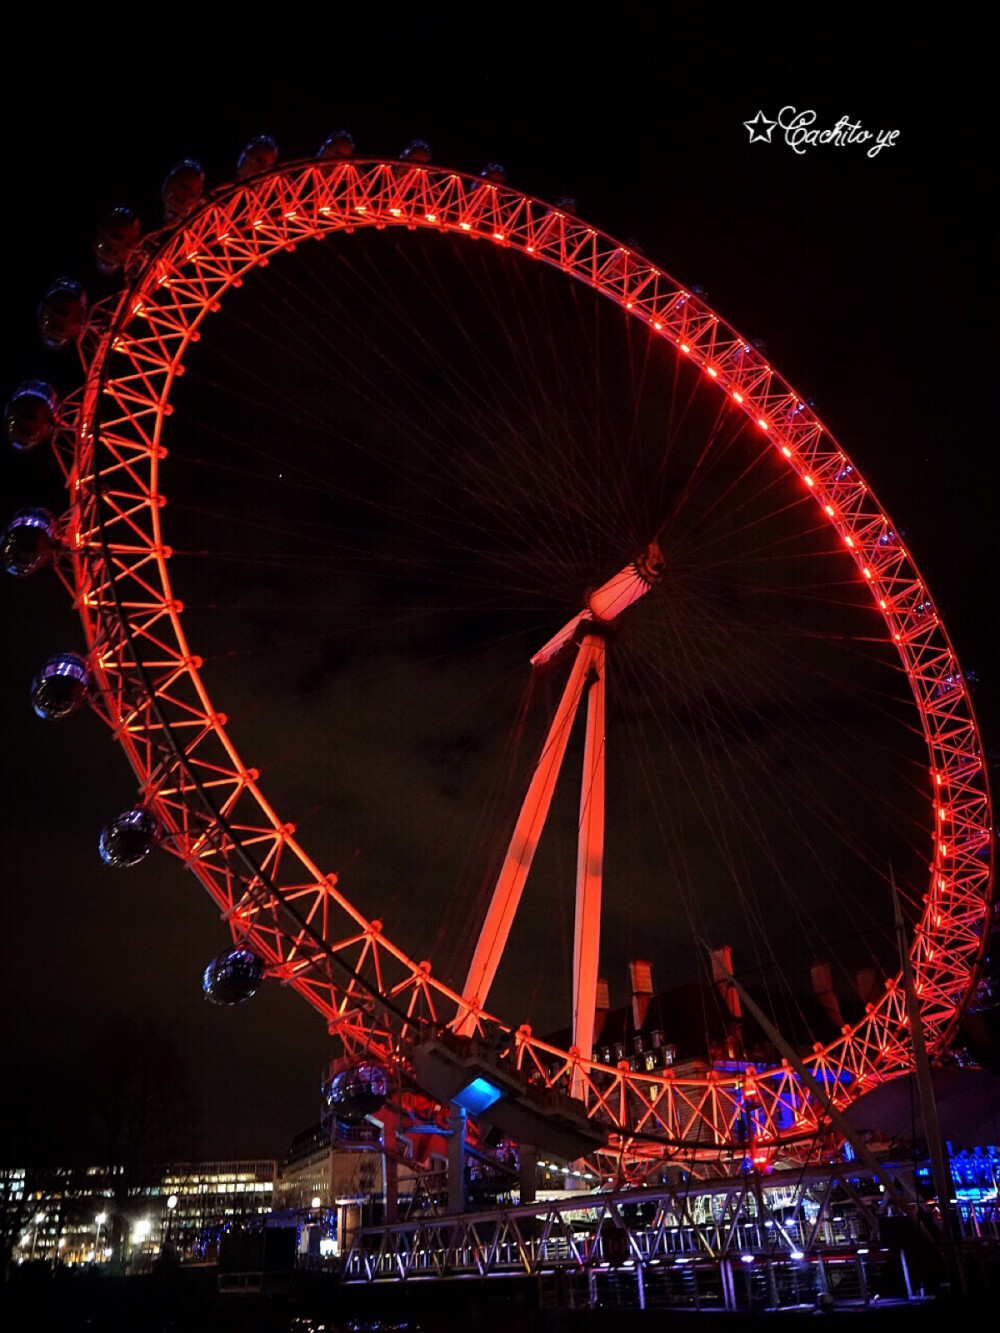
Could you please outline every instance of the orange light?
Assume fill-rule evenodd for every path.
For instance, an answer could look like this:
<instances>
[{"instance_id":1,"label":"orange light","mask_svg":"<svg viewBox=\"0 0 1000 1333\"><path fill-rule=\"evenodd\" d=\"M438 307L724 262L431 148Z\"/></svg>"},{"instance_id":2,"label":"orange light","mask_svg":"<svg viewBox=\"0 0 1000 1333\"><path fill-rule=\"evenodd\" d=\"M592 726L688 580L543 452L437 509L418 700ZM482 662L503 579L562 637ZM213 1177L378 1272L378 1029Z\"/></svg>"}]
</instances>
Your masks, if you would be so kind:
<instances>
[{"instance_id":1,"label":"orange light","mask_svg":"<svg viewBox=\"0 0 1000 1333\"><path fill-rule=\"evenodd\" d=\"M707 367L707 372L711 377L716 378L718 373L716 369L712 367Z\"/></svg>"},{"instance_id":2,"label":"orange light","mask_svg":"<svg viewBox=\"0 0 1000 1333\"><path fill-rule=\"evenodd\" d=\"M360 214L366 213L367 209L367 205L359 205L355 207L355 211Z\"/></svg>"},{"instance_id":3,"label":"orange light","mask_svg":"<svg viewBox=\"0 0 1000 1333\"><path fill-rule=\"evenodd\" d=\"M471 224L467 222L460 222L459 225L462 230L469 231L471 230Z\"/></svg>"},{"instance_id":4,"label":"orange light","mask_svg":"<svg viewBox=\"0 0 1000 1333\"><path fill-rule=\"evenodd\" d=\"M526 248L526 252L529 253L534 253L536 249L532 246L527 246Z\"/></svg>"},{"instance_id":5,"label":"orange light","mask_svg":"<svg viewBox=\"0 0 1000 1333\"><path fill-rule=\"evenodd\" d=\"M845 541L846 545L850 548L854 548L854 542L851 536L846 536Z\"/></svg>"},{"instance_id":6,"label":"orange light","mask_svg":"<svg viewBox=\"0 0 1000 1333\"><path fill-rule=\"evenodd\" d=\"M654 321L653 327L658 331L662 331L662 322Z\"/></svg>"},{"instance_id":7,"label":"orange light","mask_svg":"<svg viewBox=\"0 0 1000 1333\"><path fill-rule=\"evenodd\" d=\"M827 515L833 517L835 512L834 509L831 505L827 504L824 508Z\"/></svg>"},{"instance_id":8,"label":"orange light","mask_svg":"<svg viewBox=\"0 0 1000 1333\"><path fill-rule=\"evenodd\" d=\"M401 215L402 210L398 208L391 208L390 211L392 215L397 217Z\"/></svg>"},{"instance_id":9,"label":"orange light","mask_svg":"<svg viewBox=\"0 0 1000 1333\"><path fill-rule=\"evenodd\" d=\"M493 239L499 241L505 240L505 234L501 232L493 232Z\"/></svg>"},{"instance_id":10,"label":"orange light","mask_svg":"<svg viewBox=\"0 0 1000 1333\"><path fill-rule=\"evenodd\" d=\"M871 571L869 567L864 567L862 572L867 579L871 580L873 576Z\"/></svg>"},{"instance_id":11,"label":"orange light","mask_svg":"<svg viewBox=\"0 0 1000 1333\"><path fill-rule=\"evenodd\" d=\"M437 221L437 215L432 213L426 213L424 218L428 221L433 223Z\"/></svg>"},{"instance_id":12,"label":"orange light","mask_svg":"<svg viewBox=\"0 0 1000 1333\"><path fill-rule=\"evenodd\" d=\"M757 423L759 427L763 430L767 431L769 428L769 423L763 418L758 418Z\"/></svg>"},{"instance_id":13,"label":"orange light","mask_svg":"<svg viewBox=\"0 0 1000 1333\"><path fill-rule=\"evenodd\" d=\"M806 484L810 487L814 487L815 483L814 478L810 475L805 475L804 479Z\"/></svg>"},{"instance_id":14,"label":"orange light","mask_svg":"<svg viewBox=\"0 0 1000 1333\"><path fill-rule=\"evenodd\" d=\"M791 458L791 450L786 446L782 446L782 452L786 458ZM760 420L758 424L765 424Z\"/></svg>"},{"instance_id":15,"label":"orange light","mask_svg":"<svg viewBox=\"0 0 1000 1333\"><path fill-rule=\"evenodd\" d=\"M738 403L742 404L744 400L742 395L738 391L733 391L733 399Z\"/></svg>"},{"instance_id":16,"label":"orange light","mask_svg":"<svg viewBox=\"0 0 1000 1333\"><path fill-rule=\"evenodd\" d=\"M690 353L690 347L684 343L679 343L680 350L681 350L685 353Z\"/></svg>"}]
</instances>

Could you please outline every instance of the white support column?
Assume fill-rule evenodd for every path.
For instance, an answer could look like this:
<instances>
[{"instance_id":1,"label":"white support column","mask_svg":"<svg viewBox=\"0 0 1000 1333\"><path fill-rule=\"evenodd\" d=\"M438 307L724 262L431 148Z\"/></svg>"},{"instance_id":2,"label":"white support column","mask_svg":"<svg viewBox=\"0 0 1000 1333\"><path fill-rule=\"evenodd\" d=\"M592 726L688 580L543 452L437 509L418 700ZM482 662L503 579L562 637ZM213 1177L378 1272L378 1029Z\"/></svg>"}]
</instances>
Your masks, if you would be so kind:
<instances>
[{"instance_id":1,"label":"white support column","mask_svg":"<svg viewBox=\"0 0 1000 1333\"><path fill-rule=\"evenodd\" d=\"M514 829L462 992L465 999L478 1009L485 1006L540 839L583 691L590 685L578 852L576 928L573 1007L574 1042L586 1058L592 1054L599 943L604 824L604 684L605 640L602 631L661 580L664 560L655 539L630 563L588 596L586 606L533 656L530 664L537 669L576 647L575 660ZM466 1037L475 1032L475 1008L457 1016L453 1030Z\"/></svg>"},{"instance_id":2,"label":"white support column","mask_svg":"<svg viewBox=\"0 0 1000 1333\"><path fill-rule=\"evenodd\" d=\"M549 731L511 838L462 993L480 1006L485 1004L504 950L525 883L542 833L574 720L592 664L592 650L587 648L586 641L581 645ZM471 1013L455 1027L461 1035L471 1035L475 1028L475 1017Z\"/></svg>"},{"instance_id":3,"label":"white support column","mask_svg":"<svg viewBox=\"0 0 1000 1333\"><path fill-rule=\"evenodd\" d=\"M588 634L581 645L581 653L589 651L591 664L588 686L588 701L578 840L574 950L573 1013L573 1045L585 1059L592 1055L599 965L605 816L605 673L606 655L604 637L599 634ZM585 1083L578 1069L574 1074L572 1092L577 1098L584 1095Z\"/></svg>"},{"instance_id":4,"label":"white support column","mask_svg":"<svg viewBox=\"0 0 1000 1333\"><path fill-rule=\"evenodd\" d=\"M455 1102L450 1106L447 1175L447 1214L461 1214L467 1209L467 1197L465 1173L467 1112Z\"/></svg>"}]
</instances>

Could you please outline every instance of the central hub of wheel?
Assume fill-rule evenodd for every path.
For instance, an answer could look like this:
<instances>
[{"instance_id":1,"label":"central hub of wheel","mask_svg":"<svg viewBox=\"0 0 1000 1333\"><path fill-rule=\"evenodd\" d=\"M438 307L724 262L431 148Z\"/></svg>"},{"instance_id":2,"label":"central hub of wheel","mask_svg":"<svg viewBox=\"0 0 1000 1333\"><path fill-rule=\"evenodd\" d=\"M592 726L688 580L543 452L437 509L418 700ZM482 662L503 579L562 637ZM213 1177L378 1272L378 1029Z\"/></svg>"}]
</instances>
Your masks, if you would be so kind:
<instances>
[{"instance_id":1,"label":"central hub of wheel","mask_svg":"<svg viewBox=\"0 0 1000 1333\"><path fill-rule=\"evenodd\" d=\"M662 580L665 564L658 542L654 539L641 551L631 563L589 595L585 608L568 622L531 658L531 666L536 667L543 665L573 643L579 631L591 624L596 631L611 625L632 605Z\"/></svg>"}]
</instances>

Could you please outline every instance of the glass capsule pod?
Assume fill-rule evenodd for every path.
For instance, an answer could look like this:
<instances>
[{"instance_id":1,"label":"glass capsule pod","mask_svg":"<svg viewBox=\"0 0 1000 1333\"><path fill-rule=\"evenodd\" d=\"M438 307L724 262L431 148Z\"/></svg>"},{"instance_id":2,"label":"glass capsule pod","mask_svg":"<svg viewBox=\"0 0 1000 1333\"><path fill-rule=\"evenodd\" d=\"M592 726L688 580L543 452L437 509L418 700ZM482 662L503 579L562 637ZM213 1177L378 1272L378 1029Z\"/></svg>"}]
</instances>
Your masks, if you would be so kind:
<instances>
[{"instance_id":1,"label":"glass capsule pod","mask_svg":"<svg viewBox=\"0 0 1000 1333\"><path fill-rule=\"evenodd\" d=\"M403 151L400 155L401 160L416 163L425 164L433 160L430 145L423 139L414 139Z\"/></svg>"},{"instance_id":2,"label":"glass capsule pod","mask_svg":"<svg viewBox=\"0 0 1000 1333\"><path fill-rule=\"evenodd\" d=\"M250 999L258 990L264 978L265 966L264 960L252 950L245 946L239 946L225 951L212 960L203 973L202 987L205 997L211 1002L221 1005L235 1005Z\"/></svg>"},{"instance_id":3,"label":"glass capsule pod","mask_svg":"<svg viewBox=\"0 0 1000 1333\"><path fill-rule=\"evenodd\" d=\"M332 159L351 157L355 150L355 142L350 133L342 129L338 129L327 138L321 146L317 154L318 159Z\"/></svg>"},{"instance_id":4,"label":"glass capsule pod","mask_svg":"<svg viewBox=\"0 0 1000 1333\"><path fill-rule=\"evenodd\" d=\"M244 179L271 170L276 164L278 157L278 144L272 136L261 134L251 139L243 150L238 160L237 169L237 178Z\"/></svg>"},{"instance_id":5,"label":"glass capsule pod","mask_svg":"<svg viewBox=\"0 0 1000 1333\"><path fill-rule=\"evenodd\" d=\"M45 508L26 508L16 512L0 539L0 554L5 572L15 577L25 577L40 570L51 560L55 541L55 525L51 514Z\"/></svg>"},{"instance_id":6,"label":"glass capsule pod","mask_svg":"<svg viewBox=\"0 0 1000 1333\"><path fill-rule=\"evenodd\" d=\"M160 839L161 831L157 820L150 810L142 806L135 806L119 813L102 829L99 841L100 856L107 865L117 868L129 868L137 865L147 857Z\"/></svg>"},{"instance_id":7,"label":"glass capsule pod","mask_svg":"<svg viewBox=\"0 0 1000 1333\"><path fill-rule=\"evenodd\" d=\"M53 387L44 381L32 379L25 381L17 387L5 406L4 425L8 441L15 449L26 451L46 442L51 438L58 408L58 397Z\"/></svg>"},{"instance_id":8,"label":"glass capsule pod","mask_svg":"<svg viewBox=\"0 0 1000 1333\"><path fill-rule=\"evenodd\" d=\"M200 202L204 193L205 175L202 166L194 159L182 159L168 173L161 187L161 197L163 205L165 221L169 223L184 218L192 212Z\"/></svg>"},{"instance_id":9,"label":"glass capsule pod","mask_svg":"<svg viewBox=\"0 0 1000 1333\"><path fill-rule=\"evenodd\" d=\"M50 350L60 350L78 339L86 322L88 307L87 295L82 285L74 279L60 277L48 290L40 303L37 314L39 328L44 346Z\"/></svg>"},{"instance_id":10,"label":"glass capsule pod","mask_svg":"<svg viewBox=\"0 0 1000 1333\"><path fill-rule=\"evenodd\" d=\"M57 720L70 715L79 709L86 700L90 684L90 672L84 659L76 653L67 652L54 655L45 664L32 683L31 700L35 714L44 720Z\"/></svg>"},{"instance_id":11,"label":"glass capsule pod","mask_svg":"<svg viewBox=\"0 0 1000 1333\"><path fill-rule=\"evenodd\" d=\"M502 164L495 162L490 162L484 167L480 173L480 177L487 182L501 184L505 183L506 177L506 172L505 168Z\"/></svg>"},{"instance_id":12,"label":"glass capsule pod","mask_svg":"<svg viewBox=\"0 0 1000 1333\"><path fill-rule=\"evenodd\" d=\"M339 1072L323 1089L326 1118L339 1120L348 1123L358 1123L384 1106L389 1094L390 1079L388 1071L382 1065L372 1062L360 1062Z\"/></svg>"},{"instance_id":13,"label":"glass capsule pod","mask_svg":"<svg viewBox=\"0 0 1000 1333\"><path fill-rule=\"evenodd\" d=\"M141 231L139 218L131 208L118 207L103 218L99 224L94 248L97 269L103 274L110 276L120 271L140 240Z\"/></svg>"}]
</instances>

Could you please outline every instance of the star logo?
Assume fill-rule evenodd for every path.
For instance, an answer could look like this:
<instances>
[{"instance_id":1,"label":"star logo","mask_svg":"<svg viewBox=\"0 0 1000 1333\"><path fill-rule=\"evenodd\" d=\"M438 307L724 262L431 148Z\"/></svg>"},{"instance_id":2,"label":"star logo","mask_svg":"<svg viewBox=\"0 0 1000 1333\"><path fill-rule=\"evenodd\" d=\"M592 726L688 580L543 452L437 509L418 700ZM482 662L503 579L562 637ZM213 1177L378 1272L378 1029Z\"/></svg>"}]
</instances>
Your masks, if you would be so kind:
<instances>
[{"instance_id":1,"label":"star logo","mask_svg":"<svg viewBox=\"0 0 1000 1333\"><path fill-rule=\"evenodd\" d=\"M772 132L778 121L767 119L762 111L758 111L754 119L743 123L750 132L750 144L760 141L770 144Z\"/></svg>"}]
</instances>

